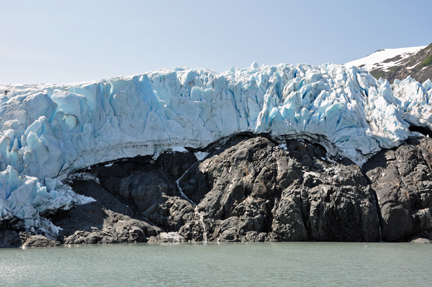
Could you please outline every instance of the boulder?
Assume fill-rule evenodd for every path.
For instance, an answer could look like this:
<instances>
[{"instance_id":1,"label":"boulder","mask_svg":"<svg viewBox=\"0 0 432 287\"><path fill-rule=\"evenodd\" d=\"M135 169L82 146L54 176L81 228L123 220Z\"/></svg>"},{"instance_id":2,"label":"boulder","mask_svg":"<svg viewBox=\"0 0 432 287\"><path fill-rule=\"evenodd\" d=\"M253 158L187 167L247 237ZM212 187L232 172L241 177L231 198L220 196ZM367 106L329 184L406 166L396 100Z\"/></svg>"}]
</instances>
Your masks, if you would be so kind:
<instances>
[{"instance_id":1,"label":"boulder","mask_svg":"<svg viewBox=\"0 0 432 287\"><path fill-rule=\"evenodd\" d=\"M426 238L416 237L408 241L408 242L412 243L425 244L431 244L432 242L432 240Z\"/></svg>"},{"instance_id":2,"label":"boulder","mask_svg":"<svg viewBox=\"0 0 432 287\"><path fill-rule=\"evenodd\" d=\"M23 243L21 247L25 249L25 248L40 247L57 247L61 246L61 243L57 241L53 240L41 235L30 235L30 234L26 232L21 232L23 233L20 233L21 240Z\"/></svg>"}]
</instances>

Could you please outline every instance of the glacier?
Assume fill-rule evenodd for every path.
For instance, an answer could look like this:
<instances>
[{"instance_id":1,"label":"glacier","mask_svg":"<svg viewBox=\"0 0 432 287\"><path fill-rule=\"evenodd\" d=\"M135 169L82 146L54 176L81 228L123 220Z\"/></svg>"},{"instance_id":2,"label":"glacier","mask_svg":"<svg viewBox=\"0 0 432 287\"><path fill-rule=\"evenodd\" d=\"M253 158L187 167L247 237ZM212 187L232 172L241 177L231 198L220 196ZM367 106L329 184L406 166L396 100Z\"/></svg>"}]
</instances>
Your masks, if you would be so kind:
<instances>
[{"instance_id":1,"label":"glacier","mask_svg":"<svg viewBox=\"0 0 432 287\"><path fill-rule=\"evenodd\" d=\"M303 139L324 146L330 156L348 158L360 165L381 150L395 147L414 134L408 128L413 125L432 129L432 109L429 103L432 95L432 81L420 83L409 77L391 85L385 80L377 80L362 68L330 64L315 66L305 64L264 66L253 63L250 67L239 69L234 67L220 74L210 70L180 67L131 76L117 77L106 80L72 84L0 84L0 221L16 218L24 222L28 228L41 228L43 214L69 208L75 204L90 202L90 198L81 198L62 182L70 173L95 164L108 162L122 158L150 155L156 158L165 151L182 151L191 147L197 155L206 155L205 147L220 139L237 133L248 132L268 135L280 143L289 138Z\"/></svg>"}]
</instances>

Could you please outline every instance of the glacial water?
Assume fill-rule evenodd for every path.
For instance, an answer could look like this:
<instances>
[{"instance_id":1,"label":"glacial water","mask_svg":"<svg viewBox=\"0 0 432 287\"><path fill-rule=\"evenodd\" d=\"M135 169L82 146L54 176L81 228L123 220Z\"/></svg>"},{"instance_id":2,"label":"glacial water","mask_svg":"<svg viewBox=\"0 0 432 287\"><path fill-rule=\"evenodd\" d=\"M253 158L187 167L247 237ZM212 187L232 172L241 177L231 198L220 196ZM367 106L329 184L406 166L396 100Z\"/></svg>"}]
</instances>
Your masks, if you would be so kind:
<instances>
[{"instance_id":1,"label":"glacial water","mask_svg":"<svg viewBox=\"0 0 432 287\"><path fill-rule=\"evenodd\" d=\"M6 286L393 286L431 286L432 276L430 269L432 254L432 245L396 243L296 243L208 244L126 244L110 245L66 246L57 248L5 249L0 250L0 286Z\"/></svg>"}]
</instances>

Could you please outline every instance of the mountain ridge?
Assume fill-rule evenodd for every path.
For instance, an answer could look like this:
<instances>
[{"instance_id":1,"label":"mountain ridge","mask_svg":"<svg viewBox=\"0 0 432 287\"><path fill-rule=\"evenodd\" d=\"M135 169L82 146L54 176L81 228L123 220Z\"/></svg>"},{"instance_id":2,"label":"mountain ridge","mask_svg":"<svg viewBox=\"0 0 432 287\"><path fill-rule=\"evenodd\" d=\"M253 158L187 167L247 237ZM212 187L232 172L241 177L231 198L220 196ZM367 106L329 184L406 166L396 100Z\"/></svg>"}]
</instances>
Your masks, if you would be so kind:
<instances>
[{"instance_id":1,"label":"mountain ridge","mask_svg":"<svg viewBox=\"0 0 432 287\"><path fill-rule=\"evenodd\" d=\"M355 66L366 69L369 72L377 79L381 78L386 79L392 84L396 80L403 80L409 76L413 78L419 82L423 82L427 80L432 80L432 44L429 45L416 47L393 49L381 49L363 58L349 62L344 64L345 67Z\"/></svg>"}]
</instances>

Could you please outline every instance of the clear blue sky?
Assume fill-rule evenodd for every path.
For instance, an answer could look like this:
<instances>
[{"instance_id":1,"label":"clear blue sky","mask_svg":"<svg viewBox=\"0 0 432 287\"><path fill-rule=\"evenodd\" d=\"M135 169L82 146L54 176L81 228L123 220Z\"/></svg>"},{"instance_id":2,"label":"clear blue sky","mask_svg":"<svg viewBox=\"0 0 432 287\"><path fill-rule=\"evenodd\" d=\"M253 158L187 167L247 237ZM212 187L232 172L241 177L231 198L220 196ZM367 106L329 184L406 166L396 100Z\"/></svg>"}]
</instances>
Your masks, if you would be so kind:
<instances>
[{"instance_id":1,"label":"clear blue sky","mask_svg":"<svg viewBox=\"0 0 432 287\"><path fill-rule=\"evenodd\" d=\"M151 1L125 0L121 1L101 0L96 1L0 0L0 83L66 83L95 80L116 76L137 74L160 69L187 66L194 68L203 67L222 72L233 66L246 67L255 61L259 64L298 63L320 64L329 62L340 64L363 57L381 48L396 48L429 45L432 41L432 0L414 0L410 1L392 0L340 0L257 1L253 0L237 1L211 1L165 0Z\"/></svg>"}]
</instances>

